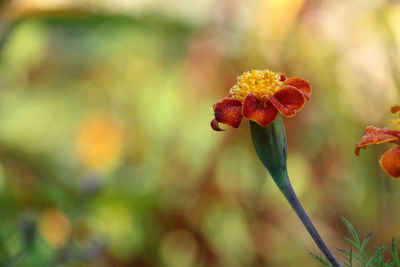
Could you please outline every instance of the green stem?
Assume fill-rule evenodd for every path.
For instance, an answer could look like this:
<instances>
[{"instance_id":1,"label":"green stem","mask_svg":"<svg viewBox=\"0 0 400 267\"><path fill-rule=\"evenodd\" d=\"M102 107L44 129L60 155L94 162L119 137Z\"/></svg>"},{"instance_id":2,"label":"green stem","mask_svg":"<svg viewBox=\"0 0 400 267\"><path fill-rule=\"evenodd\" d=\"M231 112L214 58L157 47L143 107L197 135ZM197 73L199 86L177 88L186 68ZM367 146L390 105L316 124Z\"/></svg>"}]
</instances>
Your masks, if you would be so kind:
<instances>
[{"instance_id":1,"label":"green stem","mask_svg":"<svg viewBox=\"0 0 400 267\"><path fill-rule=\"evenodd\" d=\"M289 182L284 188L280 188L281 191L294 210L301 221L311 236L318 247L328 260L333 266L341 266L331 252L323 240L310 219L307 214L299 200L292 187Z\"/></svg>"},{"instance_id":2,"label":"green stem","mask_svg":"<svg viewBox=\"0 0 400 267\"><path fill-rule=\"evenodd\" d=\"M285 128L281 116L278 116L272 124L266 127L263 127L252 121L250 123L252 138L255 149L261 161L268 170L277 186L290 204L320 250L334 267L339 267L341 266L324 242L305 211L293 189L290 182L287 171L287 146Z\"/></svg>"}]
</instances>

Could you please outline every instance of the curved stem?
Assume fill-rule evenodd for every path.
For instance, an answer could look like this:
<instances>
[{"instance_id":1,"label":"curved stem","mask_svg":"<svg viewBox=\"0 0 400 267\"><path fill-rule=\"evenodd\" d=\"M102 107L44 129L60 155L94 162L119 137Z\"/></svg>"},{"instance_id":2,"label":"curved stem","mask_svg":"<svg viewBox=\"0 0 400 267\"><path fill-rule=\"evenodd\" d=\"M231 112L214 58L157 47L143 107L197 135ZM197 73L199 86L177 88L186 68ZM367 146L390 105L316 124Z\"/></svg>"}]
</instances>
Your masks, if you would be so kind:
<instances>
[{"instance_id":1,"label":"curved stem","mask_svg":"<svg viewBox=\"0 0 400 267\"><path fill-rule=\"evenodd\" d=\"M286 198L319 248L334 267L339 267L341 266L332 253L326 245L310 220L295 193L292 187L288 176L287 167L287 146L285 129L282 117L278 115L278 116L273 123L266 127L262 127L253 121L250 121L250 128L254 147L259 158L271 175L275 183Z\"/></svg>"},{"instance_id":2,"label":"curved stem","mask_svg":"<svg viewBox=\"0 0 400 267\"><path fill-rule=\"evenodd\" d=\"M290 204L295 211L301 221L321 251L332 265L336 267L340 267L341 265L337 260L324 242L305 211L293 189L289 181L286 186L280 189L283 194Z\"/></svg>"}]
</instances>

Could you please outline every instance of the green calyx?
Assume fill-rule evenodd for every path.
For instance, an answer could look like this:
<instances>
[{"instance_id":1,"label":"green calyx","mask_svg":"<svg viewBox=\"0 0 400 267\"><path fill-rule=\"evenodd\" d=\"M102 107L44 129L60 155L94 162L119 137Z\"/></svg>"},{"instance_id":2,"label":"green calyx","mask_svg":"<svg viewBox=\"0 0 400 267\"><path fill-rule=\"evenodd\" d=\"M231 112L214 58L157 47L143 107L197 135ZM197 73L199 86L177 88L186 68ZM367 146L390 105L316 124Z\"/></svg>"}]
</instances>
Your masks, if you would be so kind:
<instances>
[{"instance_id":1,"label":"green calyx","mask_svg":"<svg viewBox=\"0 0 400 267\"><path fill-rule=\"evenodd\" d=\"M271 175L280 190L284 190L289 183L289 180L287 172L287 145L285 127L281 115L278 115L274 122L267 127L263 127L252 121L250 121L251 135L256 152L259 158Z\"/></svg>"}]
</instances>

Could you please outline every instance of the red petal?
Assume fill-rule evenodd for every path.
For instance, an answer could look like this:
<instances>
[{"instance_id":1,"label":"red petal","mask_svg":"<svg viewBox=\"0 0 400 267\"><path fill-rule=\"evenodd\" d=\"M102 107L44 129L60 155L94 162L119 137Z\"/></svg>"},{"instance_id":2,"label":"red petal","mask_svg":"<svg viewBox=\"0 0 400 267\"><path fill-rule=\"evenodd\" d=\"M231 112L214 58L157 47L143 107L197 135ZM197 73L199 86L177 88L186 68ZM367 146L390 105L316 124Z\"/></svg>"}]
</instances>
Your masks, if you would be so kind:
<instances>
[{"instance_id":1,"label":"red petal","mask_svg":"<svg viewBox=\"0 0 400 267\"><path fill-rule=\"evenodd\" d=\"M301 110L304 105L305 100L301 92L292 86L285 86L278 91L272 96L268 97L272 103L279 111L282 114L286 117L293 117L297 112Z\"/></svg>"},{"instance_id":2,"label":"red petal","mask_svg":"<svg viewBox=\"0 0 400 267\"><path fill-rule=\"evenodd\" d=\"M309 100L311 96L311 87L309 83L305 80L298 77L293 77L284 81L284 85L289 85L294 87L298 89L303 95L307 100Z\"/></svg>"},{"instance_id":3,"label":"red petal","mask_svg":"<svg viewBox=\"0 0 400 267\"><path fill-rule=\"evenodd\" d=\"M396 106L392 106L391 109L391 113L398 113L396 112L400 111L400 105L394 105Z\"/></svg>"},{"instance_id":4,"label":"red petal","mask_svg":"<svg viewBox=\"0 0 400 267\"><path fill-rule=\"evenodd\" d=\"M214 112L215 120L211 121L211 126L213 129L218 131L223 129L219 128L218 122L222 123L227 124L235 128L238 128L240 124L243 117L242 112L242 102L239 100L231 98L224 98L217 103L213 106Z\"/></svg>"},{"instance_id":5,"label":"red petal","mask_svg":"<svg viewBox=\"0 0 400 267\"><path fill-rule=\"evenodd\" d=\"M243 104L243 116L246 117L251 120L256 122L261 126L265 127L272 123L276 117L278 113L278 111L268 100L264 108L261 104L260 104L258 100L254 95L250 94L244 99Z\"/></svg>"},{"instance_id":6,"label":"red petal","mask_svg":"<svg viewBox=\"0 0 400 267\"><path fill-rule=\"evenodd\" d=\"M382 143L393 142L399 144L400 140L400 131L396 130L386 129L381 129L371 126L369 126L365 129L364 134L361 138L361 139L355 146L355 153L358 157L360 149L372 144L378 144Z\"/></svg>"},{"instance_id":7,"label":"red petal","mask_svg":"<svg viewBox=\"0 0 400 267\"><path fill-rule=\"evenodd\" d=\"M400 177L400 147L398 146L389 150L383 154L380 160L380 164L383 169L391 176L395 178L396 178Z\"/></svg>"}]
</instances>

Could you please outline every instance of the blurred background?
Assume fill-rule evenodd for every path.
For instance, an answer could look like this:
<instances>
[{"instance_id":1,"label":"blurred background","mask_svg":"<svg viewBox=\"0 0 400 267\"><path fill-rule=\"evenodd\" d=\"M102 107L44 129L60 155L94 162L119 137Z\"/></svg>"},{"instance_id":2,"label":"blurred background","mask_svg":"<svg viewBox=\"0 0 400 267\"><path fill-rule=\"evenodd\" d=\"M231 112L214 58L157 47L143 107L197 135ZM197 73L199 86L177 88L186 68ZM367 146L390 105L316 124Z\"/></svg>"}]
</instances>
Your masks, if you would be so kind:
<instances>
[{"instance_id":1,"label":"blurred background","mask_svg":"<svg viewBox=\"0 0 400 267\"><path fill-rule=\"evenodd\" d=\"M304 78L314 86L312 99L295 119L286 120L289 149L289 170L295 189L321 234L332 249L349 248L342 238L349 235L337 217L341 215L352 221L363 237L369 232L373 233L372 248L388 242L400 234L400 184L379 169L378 158L390 145L371 146L356 159L353 150L366 125L392 128L390 106L399 103L400 77L400 1L365 0L203 0L199 1L115 0L1 0L0 5L0 266L112 266L165 267L320 266L309 254L318 250L256 157L250 139L247 120L236 130L215 133L208 127L212 117L212 105L225 95L239 74L250 69L269 69Z\"/></svg>"}]
</instances>

